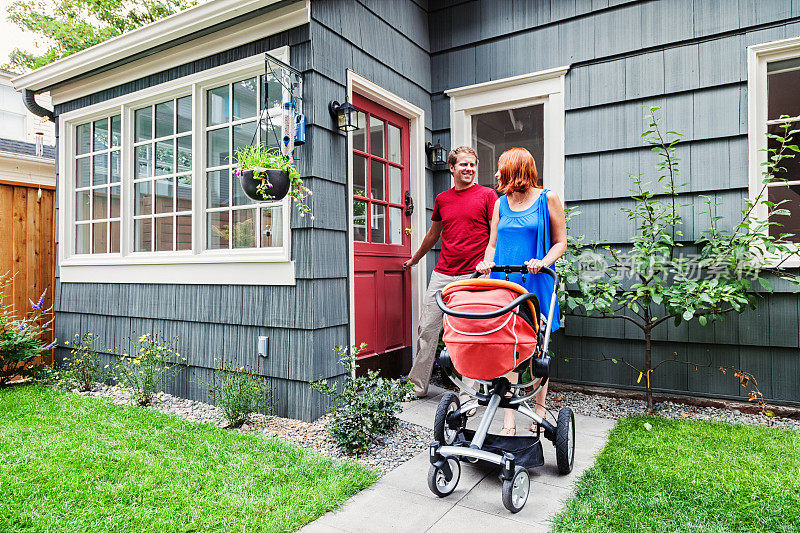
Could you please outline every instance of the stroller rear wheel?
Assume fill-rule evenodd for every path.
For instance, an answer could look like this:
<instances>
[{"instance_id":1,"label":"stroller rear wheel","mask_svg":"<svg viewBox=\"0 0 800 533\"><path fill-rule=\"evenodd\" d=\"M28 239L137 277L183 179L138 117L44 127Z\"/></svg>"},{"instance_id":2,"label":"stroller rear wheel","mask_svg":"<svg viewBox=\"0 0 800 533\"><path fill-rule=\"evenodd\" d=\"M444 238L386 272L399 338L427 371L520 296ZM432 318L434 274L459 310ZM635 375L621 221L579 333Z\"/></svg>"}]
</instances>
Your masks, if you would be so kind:
<instances>
[{"instance_id":1,"label":"stroller rear wheel","mask_svg":"<svg viewBox=\"0 0 800 533\"><path fill-rule=\"evenodd\" d=\"M460 463L458 459L454 457L448 457L447 461L452 473L451 481L447 481L445 474L442 469L434 465L430 465L428 476L428 485L430 490L436 495L441 498L449 495L455 490L460 478Z\"/></svg>"},{"instance_id":2,"label":"stroller rear wheel","mask_svg":"<svg viewBox=\"0 0 800 533\"><path fill-rule=\"evenodd\" d=\"M447 420L452 414L460 409L460 401L457 395L453 393L447 393L442 398L439 403L436 413L434 423L434 440L438 441L443 445L452 445L458 434L466 425L466 417L462 415L455 420Z\"/></svg>"},{"instance_id":3,"label":"stroller rear wheel","mask_svg":"<svg viewBox=\"0 0 800 533\"><path fill-rule=\"evenodd\" d=\"M504 505L510 512L515 513L519 512L524 506L528 498L530 491L530 478L527 470L520 466L516 466L513 478L503 481L502 492L502 500Z\"/></svg>"},{"instance_id":4,"label":"stroller rear wheel","mask_svg":"<svg viewBox=\"0 0 800 533\"><path fill-rule=\"evenodd\" d=\"M573 412L569 407L565 407L559 410L556 428L556 438L555 442L557 465L559 473L563 475L568 474L572 471L574 462L575 440L575 420Z\"/></svg>"}]
</instances>

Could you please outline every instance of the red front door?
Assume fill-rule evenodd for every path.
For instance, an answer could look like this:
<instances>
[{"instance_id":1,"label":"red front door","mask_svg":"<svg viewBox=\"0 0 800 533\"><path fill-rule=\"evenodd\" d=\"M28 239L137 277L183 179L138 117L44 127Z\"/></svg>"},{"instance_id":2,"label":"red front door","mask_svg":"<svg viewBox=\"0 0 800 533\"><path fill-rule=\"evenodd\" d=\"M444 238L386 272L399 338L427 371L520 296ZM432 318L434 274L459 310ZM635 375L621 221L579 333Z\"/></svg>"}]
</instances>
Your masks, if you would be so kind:
<instances>
[{"instance_id":1,"label":"red front door","mask_svg":"<svg viewBox=\"0 0 800 533\"><path fill-rule=\"evenodd\" d=\"M363 370L369 368L380 370L384 376L395 377L408 372L411 362L411 273L404 270L401 264L410 257L410 213L406 215L406 199L409 192L409 120L359 95L353 94L353 103L359 111L359 129L353 133L352 157L353 179L353 209L355 296L355 345L366 343L366 348L359 356L359 367Z\"/></svg>"}]
</instances>

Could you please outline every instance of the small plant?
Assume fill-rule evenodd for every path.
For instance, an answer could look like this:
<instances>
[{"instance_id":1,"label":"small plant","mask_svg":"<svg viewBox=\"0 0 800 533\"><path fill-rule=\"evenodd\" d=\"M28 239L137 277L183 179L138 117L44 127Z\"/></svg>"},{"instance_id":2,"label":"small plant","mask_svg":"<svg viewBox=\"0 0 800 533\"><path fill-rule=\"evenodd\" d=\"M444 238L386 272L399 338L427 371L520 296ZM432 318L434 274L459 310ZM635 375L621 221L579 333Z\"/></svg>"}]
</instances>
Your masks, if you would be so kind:
<instances>
[{"instance_id":1,"label":"small plant","mask_svg":"<svg viewBox=\"0 0 800 533\"><path fill-rule=\"evenodd\" d=\"M253 171L253 178L262 181L258 186L258 191L264 200L271 200L275 197L269 193L272 186L265 170L276 169L286 171L289 175L290 186L287 195L292 197L301 217L309 214L313 221L314 216L307 202L307 197L312 195L312 191L305 186L295 165L277 149L258 144L236 150L236 159L238 163L237 175L244 171L249 170Z\"/></svg>"},{"instance_id":2,"label":"small plant","mask_svg":"<svg viewBox=\"0 0 800 533\"><path fill-rule=\"evenodd\" d=\"M95 339L91 333L87 332L83 336L76 334L72 343L71 352L72 357L56 367L43 369L39 376L40 380L59 389L69 390L75 388L83 392L92 390L94 383L101 380L101 371L99 365L99 354L92 349ZM66 340L65 345L69 346L70 342Z\"/></svg>"},{"instance_id":3,"label":"small plant","mask_svg":"<svg viewBox=\"0 0 800 533\"><path fill-rule=\"evenodd\" d=\"M215 371L215 383L211 385L201 381L209 390L209 395L213 398L215 405L221 409L228 423L228 427L234 428L239 427L246 422L250 414L257 412L271 413L273 409L273 391L269 379L256 373L252 368L245 366L237 367L233 361L223 361L222 366Z\"/></svg>"},{"instance_id":4,"label":"small plant","mask_svg":"<svg viewBox=\"0 0 800 533\"><path fill-rule=\"evenodd\" d=\"M143 406L149 403L153 394L165 386L175 375L177 366L184 364L186 358L181 356L164 339L148 334L140 336L138 341L132 342L130 353L124 353L119 356L119 361L114 370L116 380L122 385L133 389L133 398L138 404Z\"/></svg>"},{"instance_id":5,"label":"small plant","mask_svg":"<svg viewBox=\"0 0 800 533\"><path fill-rule=\"evenodd\" d=\"M45 290L36 303L31 301L31 308L21 319L15 312L13 304L8 304L0 300L0 388L8 385L11 380L17 377L22 378L33 378L39 374L44 365L42 359L37 359L54 346L55 342L48 344L43 339L44 335L49 331L52 318L43 324L43 321L52 309L43 309L45 298ZM0 279L0 294L6 295L11 293L11 285L13 277L4 274Z\"/></svg>"},{"instance_id":6,"label":"small plant","mask_svg":"<svg viewBox=\"0 0 800 533\"><path fill-rule=\"evenodd\" d=\"M339 363L345 367L347 373L341 390L325 380L312 383L312 388L332 398L334 403L330 410L331 416L328 428L340 449L349 454L357 454L365 452L377 437L387 434L397 423L397 415L401 410L401 403L405 396L413 390L407 379L394 380L380 377L376 371L368 370L366 376L355 377L356 357L367 345L363 344L357 348L355 346L348 348L338 346L334 349L340 356Z\"/></svg>"}]
</instances>

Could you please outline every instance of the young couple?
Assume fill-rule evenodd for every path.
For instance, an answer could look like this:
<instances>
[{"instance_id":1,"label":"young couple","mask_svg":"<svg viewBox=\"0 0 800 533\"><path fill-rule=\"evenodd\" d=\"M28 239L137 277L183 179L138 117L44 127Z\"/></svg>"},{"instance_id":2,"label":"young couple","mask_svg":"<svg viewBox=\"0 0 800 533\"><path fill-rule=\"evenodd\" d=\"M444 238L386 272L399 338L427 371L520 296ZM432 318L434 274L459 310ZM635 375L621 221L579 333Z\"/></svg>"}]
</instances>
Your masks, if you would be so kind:
<instances>
[{"instance_id":1,"label":"young couple","mask_svg":"<svg viewBox=\"0 0 800 533\"><path fill-rule=\"evenodd\" d=\"M409 376L418 397L426 397L442 322L442 313L435 302L435 293L453 281L467 279L477 271L487 274L495 264L526 264L530 273L535 274L544 266L551 267L566 250L566 228L563 206L556 193L540 187L535 162L528 150L514 147L500 155L496 175L498 192L505 195L498 199L494 190L476 183L478 159L473 148L462 146L452 150L447 158L455 186L436 197L432 217L432 224L419 248L403 267L408 268L418 263L442 237L442 246L438 262L431 277L419 319L417 350ZM538 297L543 309L549 309L553 280L547 275L526 276L524 284L520 275L511 274L508 279L524 286ZM514 412L506 408L502 435L514 435L516 431ZM547 386L536 397L536 412L543 417ZM552 332L561 325L557 306L553 317ZM512 383L517 383L518 376L513 372L507 376ZM505 279L505 274L492 273L492 277Z\"/></svg>"}]
</instances>

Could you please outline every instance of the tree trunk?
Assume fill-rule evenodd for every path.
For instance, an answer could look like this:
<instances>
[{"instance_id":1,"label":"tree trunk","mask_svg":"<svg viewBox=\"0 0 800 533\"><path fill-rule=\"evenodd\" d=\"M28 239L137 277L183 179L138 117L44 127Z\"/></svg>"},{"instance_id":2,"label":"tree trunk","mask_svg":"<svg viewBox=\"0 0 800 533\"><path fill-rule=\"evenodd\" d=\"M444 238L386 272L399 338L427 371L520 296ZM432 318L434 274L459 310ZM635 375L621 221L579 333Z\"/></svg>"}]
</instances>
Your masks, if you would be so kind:
<instances>
[{"instance_id":1,"label":"tree trunk","mask_svg":"<svg viewBox=\"0 0 800 533\"><path fill-rule=\"evenodd\" d=\"M654 410L653 394L650 380L651 376L652 363L651 352L651 332L650 328L645 328L644 332L645 340L645 375L644 377L646 381L646 402L647 400L646 414L653 414Z\"/></svg>"}]
</instances>

